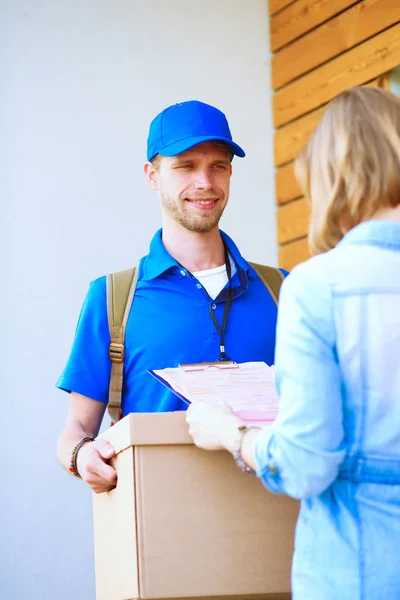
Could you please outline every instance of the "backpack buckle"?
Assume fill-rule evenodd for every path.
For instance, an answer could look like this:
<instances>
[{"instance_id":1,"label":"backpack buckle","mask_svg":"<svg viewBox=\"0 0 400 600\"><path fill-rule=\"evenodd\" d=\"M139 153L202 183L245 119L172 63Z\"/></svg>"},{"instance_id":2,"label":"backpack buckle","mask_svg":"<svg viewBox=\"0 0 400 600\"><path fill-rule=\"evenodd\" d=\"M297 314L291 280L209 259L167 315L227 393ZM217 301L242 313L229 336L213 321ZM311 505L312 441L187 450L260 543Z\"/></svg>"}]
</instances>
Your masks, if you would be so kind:
<instances>
[{"instance_id":1,"label":"backpack buckle","mask_svg":"<svg viewBox=\"0 0 400 600\"><path fill-rule=\"evenodd\" d=\"M123 363L125 355L125 352L124 345L120 343L111 342L109 346L109 357L112 362L119 364Z\"/></svg>"}]
</instances>

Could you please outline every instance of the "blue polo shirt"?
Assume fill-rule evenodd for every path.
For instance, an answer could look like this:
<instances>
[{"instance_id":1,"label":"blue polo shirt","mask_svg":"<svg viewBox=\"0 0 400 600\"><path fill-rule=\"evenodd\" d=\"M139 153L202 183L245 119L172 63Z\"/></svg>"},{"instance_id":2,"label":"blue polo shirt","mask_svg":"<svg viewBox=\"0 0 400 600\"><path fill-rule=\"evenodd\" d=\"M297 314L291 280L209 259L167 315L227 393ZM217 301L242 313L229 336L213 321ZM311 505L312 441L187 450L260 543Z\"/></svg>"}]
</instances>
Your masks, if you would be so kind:
<instances>
[{"instance_id":1,"label":"blue polo shirt","mask_svg":"<svg viewBox=\"0 0 400 600\"><path fill-rule=\"evenodd\" d=\"M138 282L131 311L126 328L125 343L124 386L122 402L123 415L133 412L157 412L183 410L188 408L179 398L149 374L146 370L175 367L182 363L191 363L216 360L219 356L219 335L211 318L209 304L213 307L217 320L221 324L225 304L228 294L228 284L212 302L201 284L168 253L162 242L162 231L158 230L151 243L149 254L140 261ZM275 303L251 266L244 260L235 244L224 232L220 233L238 269L232 279L233 298L225 334L225 349L230 358L236 362L257 361L274 362L275 336L277 309ZM111 363L108 356L109 337L106 302L106 277L101 277L91 283L81 311L69 359L56 387L69 392L73 391L107 404Z\"/></svg>"}]
</instances>

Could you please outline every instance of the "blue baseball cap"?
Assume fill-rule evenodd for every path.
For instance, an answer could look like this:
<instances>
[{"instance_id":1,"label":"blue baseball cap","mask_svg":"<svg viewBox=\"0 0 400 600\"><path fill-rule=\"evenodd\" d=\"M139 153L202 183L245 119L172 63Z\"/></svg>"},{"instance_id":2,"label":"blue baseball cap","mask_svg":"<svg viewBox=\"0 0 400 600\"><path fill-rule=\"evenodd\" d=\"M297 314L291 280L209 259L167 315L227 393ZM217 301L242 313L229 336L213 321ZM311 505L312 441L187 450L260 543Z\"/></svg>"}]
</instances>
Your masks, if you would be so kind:
<instances>
[{"instance_id":1,"label":"blue baseball cap","mask_svg":"<svg viewBox=\"0 0 400 600\"><path fill-rule=\"evenodd\" d=\"M157 115L151 123L147 143L147 160L151 160L158 154L165 156L175 156L201 143L209 141L220 141L226 143L231 149L234 154L242 158L246 154L240 146L233 142L227 119L223 112L212 106L196 100L192 100L170 106Z\"/></svg>"}]
</instances>

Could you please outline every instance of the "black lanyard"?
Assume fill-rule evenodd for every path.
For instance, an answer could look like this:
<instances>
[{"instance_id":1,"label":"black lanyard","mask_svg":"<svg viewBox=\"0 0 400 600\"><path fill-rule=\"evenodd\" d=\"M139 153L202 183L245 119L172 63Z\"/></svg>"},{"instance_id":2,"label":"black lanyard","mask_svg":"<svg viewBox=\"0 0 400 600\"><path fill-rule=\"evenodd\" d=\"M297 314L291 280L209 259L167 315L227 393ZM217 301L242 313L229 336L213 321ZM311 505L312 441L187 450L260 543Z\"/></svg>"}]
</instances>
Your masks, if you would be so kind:
<instances>
[{"instance_id":1,"label":"black lanyard","mask_svg":"<svg viewBox=\"0 0 400 600\"><path fill-rule=\"evenodd\" d=\"M227 323L232 301L232 290L231 269L231 265L228 252L225 246L225 260L226 270L229 282L228 297L225 304L224 309L221 328L220 327L213 308L211 303L209 306L209 310L211 318L220 337L220 355L218 361L221 362L227 361L231 361L231 358L228 357L225 350L225 345L224 340ZM205 290L211 301L212 301L206 289Z\"/></svg>"},{"instance_id":2,"label":"black lanyard","mask_svg":"<svg viewBox=\"0 0 400 600\"><path fill-rule=\"evenodd\" d=\"M210 300L209 309L210 316L217 331L220 337L220 355L217 362L231 361L231 360L226 353L224 341L226 328L227 324L233 296L232 289L232 276L231 265L228 251L226 246L224 244L225 260L225 265L229 283L228 296L225 304L224 309L221 327L220 327L213 308L214 302L203 285L203 288ZM194 277L192 273L188 271L192 277ZM180 266L184 268L181 264L177 261Z\"/></svg>"}]
</instances>

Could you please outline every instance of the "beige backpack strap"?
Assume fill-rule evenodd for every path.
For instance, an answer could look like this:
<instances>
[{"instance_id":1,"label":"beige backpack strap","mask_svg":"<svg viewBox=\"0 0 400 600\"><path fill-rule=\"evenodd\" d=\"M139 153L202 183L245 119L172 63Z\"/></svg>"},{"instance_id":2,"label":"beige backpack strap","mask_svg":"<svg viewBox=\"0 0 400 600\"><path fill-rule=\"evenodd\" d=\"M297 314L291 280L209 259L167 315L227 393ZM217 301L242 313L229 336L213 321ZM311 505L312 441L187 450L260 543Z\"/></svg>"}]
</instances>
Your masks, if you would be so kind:
<instances>
[{"instance_id":1,"label":"beige backpack strap","mask_svg":"<svg viewBox=\"0 0 400 600\"><path fill-rule=\"evenodd\" d=\"M267 289L274 300L276 305L278 305L279 295L281 285L284 279L283 273L277 268L272 267L258 264L254 263L249 263L255 270L257 274Z\"/></svg>"},{"instance_id":2,"label":"beige backpack strap","mask_svg":"<svg viewBox=\"0 0 400 600\"><path fill-rule=\"evenodd\" d=\"M126 323L129 315L138 279L138 268L135 267L130 269L116 273L107 276L107 309L110 338L109 353L109 357L112 362L109 389L109 394L108 411L113 423L117 422L120 418L121 412L121 405L123 382L123 374L125 351L124 344Z\"/></svg>"}]
</instances>

